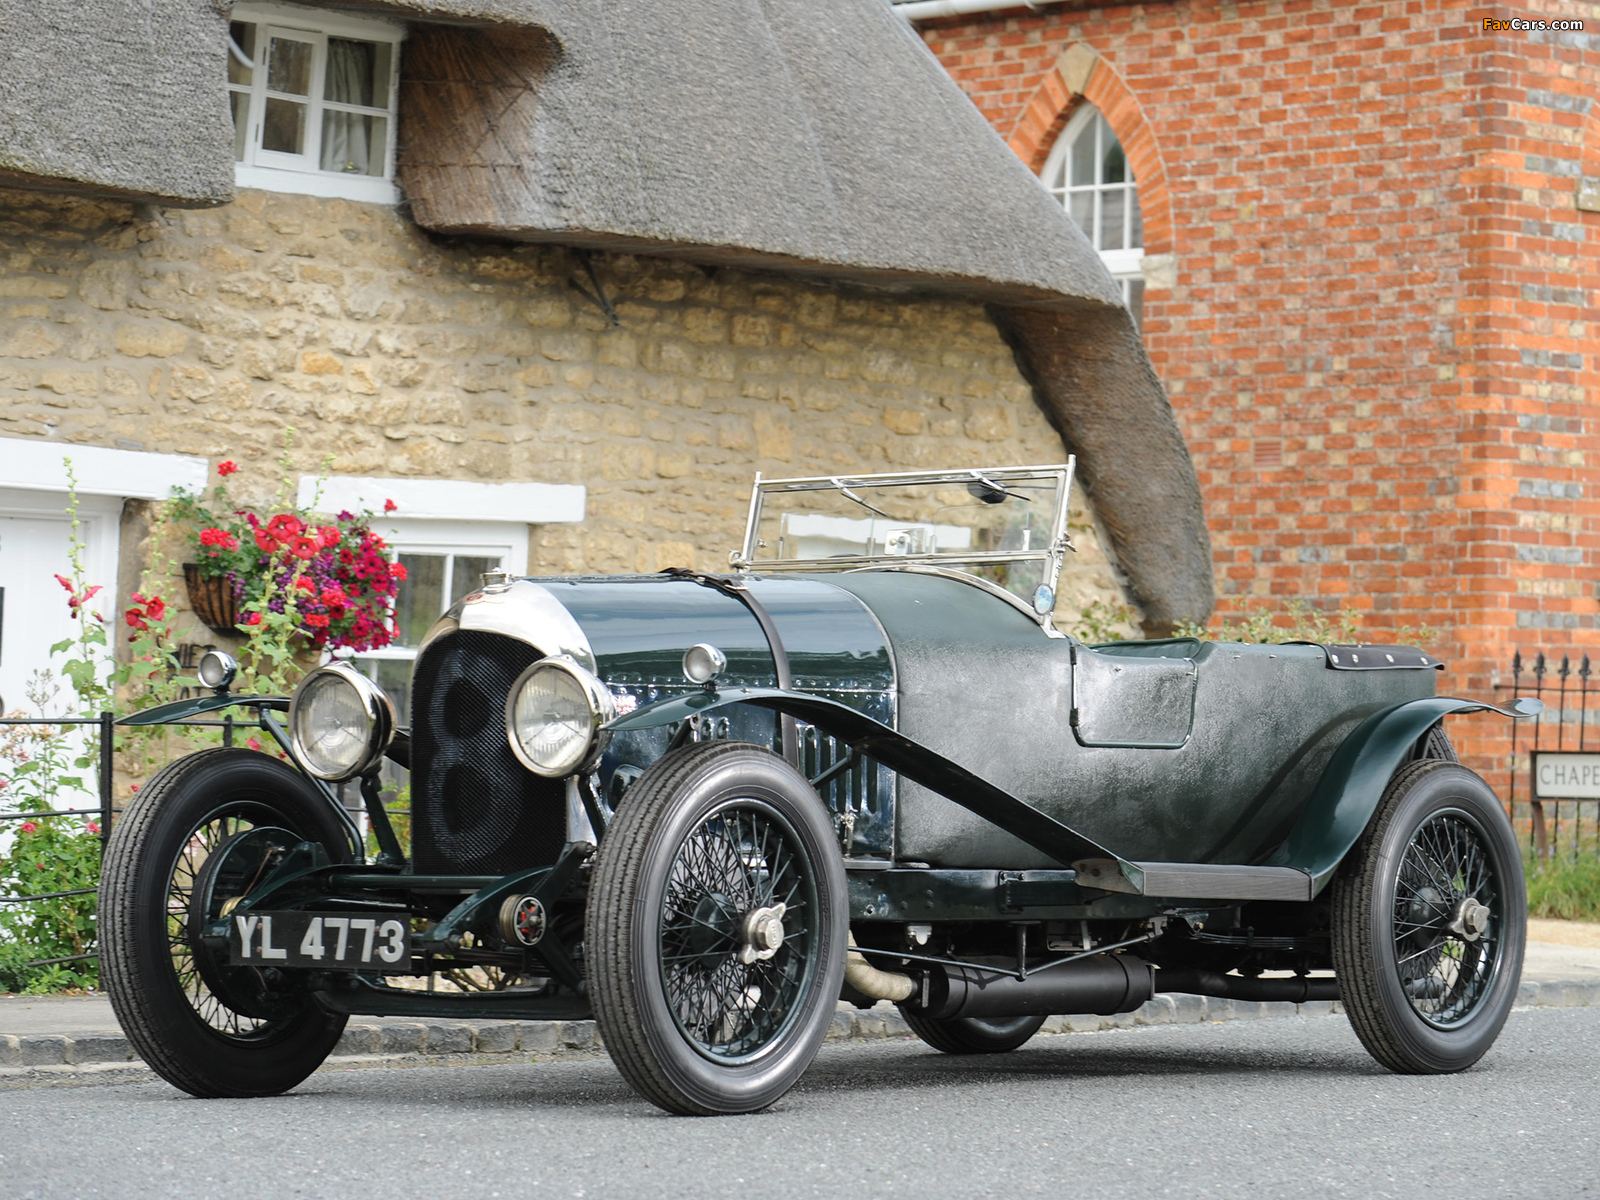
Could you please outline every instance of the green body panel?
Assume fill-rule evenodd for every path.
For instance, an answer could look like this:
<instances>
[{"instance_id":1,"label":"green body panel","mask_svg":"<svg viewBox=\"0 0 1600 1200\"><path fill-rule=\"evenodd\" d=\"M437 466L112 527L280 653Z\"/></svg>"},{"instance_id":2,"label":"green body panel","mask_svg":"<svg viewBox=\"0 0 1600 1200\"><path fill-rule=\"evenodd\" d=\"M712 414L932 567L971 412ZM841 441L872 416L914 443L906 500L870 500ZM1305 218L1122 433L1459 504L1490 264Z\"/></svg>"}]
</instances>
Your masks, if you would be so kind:
<instances>
[{"instance_id":1,"label":"green body panel","mask_svg":"<svg viewBox=\"0 0 1600 1200\"><path fill-rule=\"evenodd\" d=\"M273 697L241 696L225 693L184 699L171 702L119 718L115 723L120 726L140 726L175 723L190 717L238 705L286 710L289 703L287 698Z\"/></svg>"},{"instance_id":2,"label":"green body panel","mask_svg":"<svg viewBox=\"0 0 1600 1200\"><path fill-rule=\"evenodd\" d=\"M625 708L700 694L681 672L684 650L699 641L717 646L729 662L719 682L724 687L772 688L777 685L774 657L759 623L744 603L709 586L658 576L537 579L577 621L593 651L597 672ZM863 602L824 579L748 578L749 591L771 616L783 644L795 690L834 701L893 727L896 698L893 666L884 634ZM883 855L892 852L895 786L893 772L871 760L836 775L819 790L835 814L850 813L853 854ZM599 764L600 793L613 807L634 778L667 750L677 730L660 725L619 727ZM771 708L732 704L692 730L695 739L722 738L779 746L778 716ZM804 724L799 730L800 767L812 778L840 762L849 751L824 731Z\"/></svg>"},{"instance_id":3,"label":"green body panel","mask_svg":"<svg viewBox=\"0 0 1600 1200\"><path fill-rule=\"evenodd\" d=\"M1367 718L1400 703L1433 695L1433 670L1335 670L1319 646L1187 643L1122 644L1103 653L1047 634L1027 614L979 587L946 576L872 570L828 576L830 582L861 597L887 632L897 671L899 732L1130 861L1262 864L1288 835L1341 742ZM897 795L896 857L942 867L1030 869L1064 865L915 781L903 781ZM1158 699L1190 733L1174 748L1138 748L1106 742L1168 740L1115 736L1121 704L1133 735ZM1194 690L1149 688L1139 681L1150 672ZM1091 676L1098 682L1091 695L1075 695L1074 685ZM1091 726L1097 732L1087 745L1078 734ZM1094 669L1074 672L1074 656Z\"/></svg>"},{"instance_id":4,"label":"green body panel","mask_svg":"<svg viewBox=\"0 0 1600 1200\"><path fill-rule=\"evenodd\" d=\"M1312 875L1314 895L1325 887L1374 814L1395 771L1406 762L1419 738L1446 715L1483 710L1488 706L1468 700L1442 697L1411 701L1373 714L1341 743L1285 841L1271 859L1271 864L1297 868Z\"/></svg>"}]
</instances>

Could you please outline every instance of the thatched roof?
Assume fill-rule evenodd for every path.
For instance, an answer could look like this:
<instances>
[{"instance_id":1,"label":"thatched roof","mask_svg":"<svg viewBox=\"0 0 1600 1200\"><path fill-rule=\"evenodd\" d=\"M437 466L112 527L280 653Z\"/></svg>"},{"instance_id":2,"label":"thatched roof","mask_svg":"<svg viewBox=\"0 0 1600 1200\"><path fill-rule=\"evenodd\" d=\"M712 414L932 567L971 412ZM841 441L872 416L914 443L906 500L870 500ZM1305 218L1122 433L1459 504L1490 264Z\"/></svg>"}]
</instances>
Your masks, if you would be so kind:
<instances>
[{"instance_id":1,"label":"thatched roof","mask_svg":"<svg viewBox=\"0 0 1600 1200\"><path fill-rule=\"evenodd\" d=\"M1167 400L1112 280L1076 226L1008 149L905 22L880 0L343 0L323 7L399 15L412 23L402 63L400 179L417 223L436 232L564 243L779 270L907 290L938 290L988 302L1080 469L1150 631L1209 614L1212 602L1210 551L1193 467ZM225 94L226 5L211 0L0 0L0 173L188 204L225 202L232 194L232 141Z\"/></svg>"},{"instance_id":2,"label":"thatched roof","mask_svg":"<svg viewBox=\"0 0 1600 1200\"><path fill-rule=\"evenodd\" d=\"M210 0L0 0L0 186L47 186L190 205L225 203L234 193L232 128L225 91L226 23Z\"/></svg>"}]
</instances>

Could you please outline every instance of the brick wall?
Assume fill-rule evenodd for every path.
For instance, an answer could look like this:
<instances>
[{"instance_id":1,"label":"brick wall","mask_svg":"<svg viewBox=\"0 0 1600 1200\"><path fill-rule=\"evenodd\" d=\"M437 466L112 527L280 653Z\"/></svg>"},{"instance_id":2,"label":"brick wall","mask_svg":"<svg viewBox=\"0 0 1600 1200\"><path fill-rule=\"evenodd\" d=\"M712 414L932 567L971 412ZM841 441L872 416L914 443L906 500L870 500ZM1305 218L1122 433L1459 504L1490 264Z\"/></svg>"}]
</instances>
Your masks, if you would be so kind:
<instances>
[{"instance_id":1,"label":"brick wall","mask_svg":"<svg viewBox=\"0 0 1600 1200\"><path fill-rule=\"evenodd\" d=\"M1223 3L1073 4L923 24L923 38L1022 158L1037 169L1080 95L1100 106L1127 149L1144 201L1147 238L1146 340L1196 457L1216 551L1220 612L1304 597L1322 606L1356 605L1372 640L1424 623L1445 631L1436 648L1452 662L1441 690L1483 695L1507 672L1514 647L1600 647L1594 556L1600 535L1594 310L1600 288L1600 214L1576 207L1580 175L1600 175L1600 5L1567 2L1487 8L1437 1ZM1483 17L1584 20L1584 33L1484 31ZM1466 738L1478 766L1504 771L1504 741L1483 725Z\"/></svg>"},{"instance_id":2,"label":"brick wall","mask_svg":"<svg viewBox=\"0 0 1600 1200\"><path fill-rule=\"evenodd\" d=\"M235 494L260 503L276 483L282 429L294 426L299 470L342 474L585 484L587 520L534 529L529 568L535 573L652 571L673 564L723 570L743 531L752 474L791 475L1060 461L1064 452L981 304L917 299L632 256L596 256L595 267L622 320L616 329L569 282L588 279L573 254L556 248L431 239L390 208L253 191L223 209L190 212L0 190L0 436L188 454L241 463ZM1063 575L1062 612L1120 596L1080 495L1073 530L1080 551Z\"/></svg>"}]
</instances>

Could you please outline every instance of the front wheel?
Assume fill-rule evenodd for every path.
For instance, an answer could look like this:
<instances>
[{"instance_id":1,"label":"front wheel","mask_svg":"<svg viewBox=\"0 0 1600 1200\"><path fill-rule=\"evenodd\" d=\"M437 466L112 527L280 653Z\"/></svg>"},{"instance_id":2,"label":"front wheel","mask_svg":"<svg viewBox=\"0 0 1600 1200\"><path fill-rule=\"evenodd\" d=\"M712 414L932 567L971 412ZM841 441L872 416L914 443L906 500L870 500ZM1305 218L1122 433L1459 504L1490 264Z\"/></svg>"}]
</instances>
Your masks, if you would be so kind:
<instances>
[{"instance_id":1,"label":"front wheel","mask_svg":"<svg viewBox=\"0 0 1600 1200\"><path fill-rule=\"evenodd\" d=\"M629 789L598 851L589 893L585 938L590 957L590 993L603 1041L622 1074L642 1095L667 1111L691 1115L745 1113L769 1106L796 1084L824 1040L841 990L847 932L844 870L823 805L804 777L782 759L752 744L713 742L686 746L659 759Z\"/></svg>"},{"instance_id":2,"label":"front wheel","mask_svg":"<svg viewBox=\"0 0 1600 1200\"><path fill-rule=\"evenodd\" d=\"M212 749L178 760L162 770L136 797L112 833L102 872L100 910L103 980L120 1025L145 1063L174 1085L200 1098L275 1095L294 1087L320 1065L339 1039L348 1018L321 1013L308 999L279 990L259 968L230 966L199 936L232 896L246 891L276 857L300 841L320 841L336 863L350 857L342 826L308 779L277 759L245 749Z\"/></svg>"},{"instance_id":3,"label":"front wheel","mask_svg":"<svg viewBox=\"0 0 1600 1200\"><path fill-rule=\"evenodd\" d=\"M1471 1067L1492 1045L1507 1018L1519 985L1526 934L1526 896L1519 851L1510 823L1492 789L1472 771L1454 762L1428 758L1400 768L1391 782L1377 812L1335 879L1332 898L1332 953L1343 1002L1356 1033L1373 1057L1396 1073L1453 1073Z\"/></svg>"}]
</instances>

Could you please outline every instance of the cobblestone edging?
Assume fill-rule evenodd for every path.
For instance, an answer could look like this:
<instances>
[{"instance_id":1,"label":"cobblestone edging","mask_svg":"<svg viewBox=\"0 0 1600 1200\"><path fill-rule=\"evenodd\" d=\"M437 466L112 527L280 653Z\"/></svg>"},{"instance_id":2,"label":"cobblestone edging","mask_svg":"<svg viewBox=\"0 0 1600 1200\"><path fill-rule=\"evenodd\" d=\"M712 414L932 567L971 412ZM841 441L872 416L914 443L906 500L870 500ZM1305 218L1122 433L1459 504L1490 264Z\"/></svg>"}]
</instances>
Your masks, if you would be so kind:
<instances>
[{"instance_id":1,"label":"cobblestone edging","mask_svg":"<svg viewBox=\"0 0 1600 1200\"><path fill-rule=\"evenodd\" d=\"M539 1058L582 1057L604 1049L594 1021L492 1022L483 1023L429 1022L348 1025L329 1065L371 1063L392 1059L470 1055L524 1055ZM1193 996L1160 995L1133 1012L1111 1016L1055 1016L1046 1020L1042 1034L1078 1033L1142 1026L1342 1014L1339 1002L1250 1002ZM0 1077L38 1073L94 1073L140 1066L125 1036L107 1033L86 1035L0 1036ZM888 1039L912 1036L898 1012L886 1003L869 1010L857 1010L841 1002L828 1035L828 1042ZM1522 983L1517 1008L1600 1006L1600 983L1582 982Z\"/></svg>"}]
</instances>

